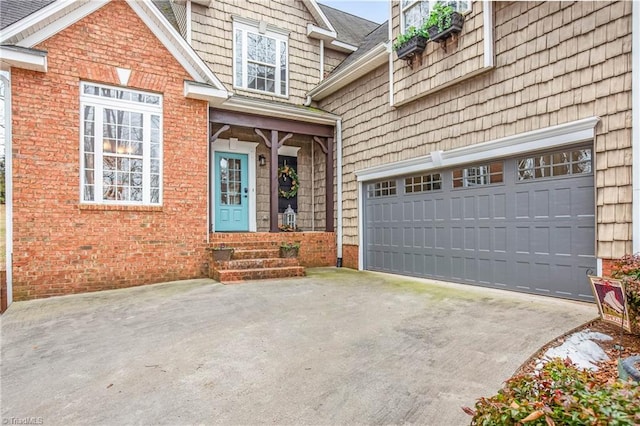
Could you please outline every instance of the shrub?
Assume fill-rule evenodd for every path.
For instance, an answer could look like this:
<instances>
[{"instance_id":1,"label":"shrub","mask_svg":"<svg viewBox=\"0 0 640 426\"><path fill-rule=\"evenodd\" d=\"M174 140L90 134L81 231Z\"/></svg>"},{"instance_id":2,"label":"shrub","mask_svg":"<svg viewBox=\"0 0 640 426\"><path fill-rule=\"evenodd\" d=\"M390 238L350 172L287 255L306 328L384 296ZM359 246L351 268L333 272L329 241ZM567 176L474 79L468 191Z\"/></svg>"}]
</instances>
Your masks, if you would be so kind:
<instances>
[{"instance_id":1,"label":"shrub","mask_svg":"<svg viewBox=\"0 0 640 426\"><path fill-rule=\"evenodd\" d=\"M612 269L612 276L622 281L625 291L629 308L637 313L640 312L640 254L633 255L627 255L618 260L614 261Z\"/></svg>"},{"instance_id":2,"label":"shrub","mask_svg":"<svg viewBox=\"0 0 640 426\"><path fill-rule=\"evenodd\" d=\"M610 384L598 379L593 372L579 370L568 360L555 359L550 361L538 372L516 376L507 381L498 394L490 398L479 398L475 405L475 410L467 407L462 409L473 417L471 425L542 425L546 426L559 425L582 425L609 426L636 425L640 424L640 387L630 382L617 382Z\"/></svg>"}]
</instances>

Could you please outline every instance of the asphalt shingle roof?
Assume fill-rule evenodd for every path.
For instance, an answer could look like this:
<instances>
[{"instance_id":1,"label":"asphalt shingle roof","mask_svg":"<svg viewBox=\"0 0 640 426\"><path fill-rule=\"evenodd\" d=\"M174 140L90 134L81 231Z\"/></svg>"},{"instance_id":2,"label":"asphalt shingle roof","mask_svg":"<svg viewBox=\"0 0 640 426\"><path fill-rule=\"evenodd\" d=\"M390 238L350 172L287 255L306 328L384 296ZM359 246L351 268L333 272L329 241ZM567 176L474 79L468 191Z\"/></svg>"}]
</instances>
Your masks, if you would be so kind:
<instances>
[{"instance_id":1,"label":"asphalt shingle roof","mask_svg":"<svg viewBox=\"0 0 640 426\"><path fill-rule=\"evenodd\" d=\"M28 1L22 0L0 0L0 29L4 29L13 24L54 2L56 0L32 0Z\"/></svg>"},{"instance_id":2,"label":"asphalt shingle roof","mask_svg":"<svg viewBox=\"0 0 640 426\"><path fill-rule=\"evenodd\" d=\"M333 70L331 74L334 74L343 69L363 56L377 45L388 41L388 26L387 22L382 23L374 30L367 35L357 50L352 53Z\"/></svg>"},{"instance_id":3,"label":"asphalt shingle roof","mask_svg":"<svg viewBox=\"0 0 640 426\"><path fill-rule=\"evenodd\" d=\"M339 10L323 4L319 3L320 8L337 32L337 40L346 43L356 46L360 45L368 34L379 26L379 24L357 16Z\"/></svg>"}]
</instances>

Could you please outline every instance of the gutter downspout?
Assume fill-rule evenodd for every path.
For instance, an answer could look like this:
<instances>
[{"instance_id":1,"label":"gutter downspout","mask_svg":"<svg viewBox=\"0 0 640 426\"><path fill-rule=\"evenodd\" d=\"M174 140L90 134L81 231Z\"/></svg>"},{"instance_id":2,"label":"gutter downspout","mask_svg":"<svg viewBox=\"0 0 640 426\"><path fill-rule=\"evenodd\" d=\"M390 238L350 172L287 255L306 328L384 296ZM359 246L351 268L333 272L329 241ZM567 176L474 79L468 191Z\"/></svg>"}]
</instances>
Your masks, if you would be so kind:
<instances>
[{"instance_id":1,"label":"gutter downspout","mask_svg":"<svg viewBox=\"0 0 640 426\"><path fill-rule=\"evenodd\" d=\"M640 2L634 0L632 3L632 69L632 104L631 102L632 114L632 190L633 194L632 201L632 247L633 253L640 253Z\"/></svg>"},{"instance_id":2,"label":"gutter downspout","mask_svg":"<svg viewBox=\"0 0 640 426\"><path fill-rule=\"evenodd\" d=\"M192 5L191 0L187 0L186 3L186 40L189 45L191 45L192 39Z\"/></svg>"},{"instance_id":3,"label":"gutter downspout","mask_svg":"<svg viewBox=\"0 0 640 426\"><path fill-rule=\"evenodd\" d=\"M343 185L342 164L342 120L339 118L336 122L336 154L337 160L336 164L337 184L337 231L337 267L342 267L343 247L343 213L342 208L343 194L342 183Z\"/></svg>"},{"instance_id":4,"label":"gutter downspout","mask_svg":"<svg viewBox=\"0 0 640 426\"><path fill-rule=\"evenodd\" d=\"M6 290L7 295L6 306L10 306L13 300L12 281L13 231L13 217L12 170L12 108L11 95L12 91L11 84L11 71L6 75L0 75L0 77L5 85L4 113L5 137L4 143L5 147L5 204L6 208L5 212L6 230Z\"/></svg>"}]
</instances>

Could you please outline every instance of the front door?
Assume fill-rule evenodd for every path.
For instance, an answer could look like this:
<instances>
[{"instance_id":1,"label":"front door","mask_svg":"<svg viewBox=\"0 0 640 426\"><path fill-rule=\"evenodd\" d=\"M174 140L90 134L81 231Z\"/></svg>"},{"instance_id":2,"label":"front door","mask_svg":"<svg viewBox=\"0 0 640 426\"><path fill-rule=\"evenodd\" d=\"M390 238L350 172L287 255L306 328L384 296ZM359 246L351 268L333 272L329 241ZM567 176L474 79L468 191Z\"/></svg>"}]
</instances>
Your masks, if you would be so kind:
<instances>
[{"instance_id":1,"label":"front door","mask_svg":"<svg viewBox=\"0 0 640 426\"><path fill-rule=\"evenodd\" d=\"M249 223L248 155L244 154L221 152L215 152L214 160L215 168L215 190L214 194L215 200L215 231L249 231Z\"/></svg>"}]
</instances>

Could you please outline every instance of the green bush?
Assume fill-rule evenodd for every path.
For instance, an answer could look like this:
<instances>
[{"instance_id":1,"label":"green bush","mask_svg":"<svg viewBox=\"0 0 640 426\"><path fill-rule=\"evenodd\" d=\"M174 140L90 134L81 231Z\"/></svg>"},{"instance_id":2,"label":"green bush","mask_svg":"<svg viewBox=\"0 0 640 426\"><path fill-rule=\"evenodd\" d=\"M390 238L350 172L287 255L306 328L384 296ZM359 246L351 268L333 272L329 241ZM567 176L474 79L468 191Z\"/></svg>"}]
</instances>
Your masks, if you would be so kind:
<instances>
[{"instance_id":1,"label":"green bush","mask_svg":"<svg viewBox=\"0 0 640 426\"><path fill-rule=\"evenodd\" d=\"M556 359L547 363L541 370L534 373L519 375L508 380L498 394L490 398L479 398L475 405L475 410L465 407L464 411L473 417L471 425L541 425L545 426L562 425L582 425L609 426L636 425L640 424L640 387L630 382L618 382L607 384L598 379L593 372L579 370L567 360Z\"/></svg>"}]
</instances>

